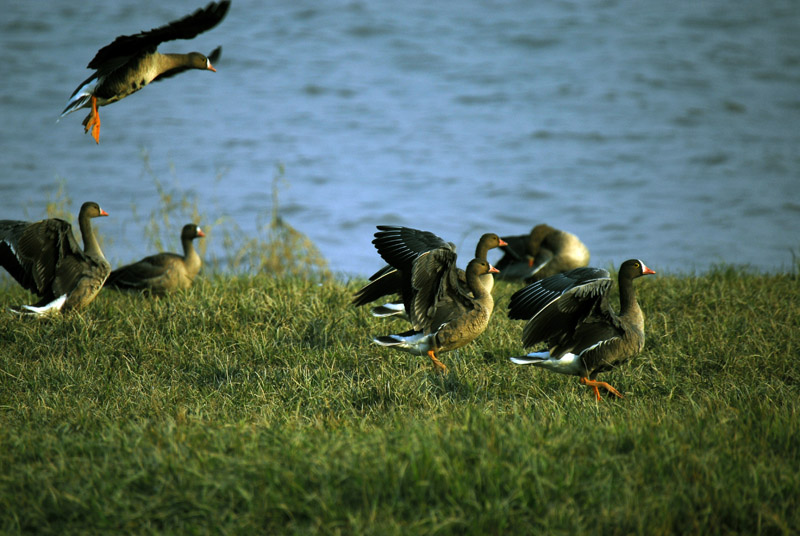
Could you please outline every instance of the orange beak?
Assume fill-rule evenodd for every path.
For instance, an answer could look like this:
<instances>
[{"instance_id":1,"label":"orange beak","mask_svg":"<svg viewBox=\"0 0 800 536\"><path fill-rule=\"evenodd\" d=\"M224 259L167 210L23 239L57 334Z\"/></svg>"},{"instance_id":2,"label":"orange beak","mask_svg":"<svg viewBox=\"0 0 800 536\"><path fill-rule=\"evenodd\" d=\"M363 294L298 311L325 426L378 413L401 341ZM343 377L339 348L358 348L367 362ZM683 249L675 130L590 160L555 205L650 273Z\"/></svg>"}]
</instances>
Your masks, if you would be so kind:
<instances>
[{"instance_id":1,"label":"orange beak","mask_svg":"<svg viewBox=\"0 0 800 536\"><path fill-rule=\"evenodd\" d=\"M204 237L206 236L204 232L198 227L197 232L197 236L200 237Z\"/></svg>"},{"instance_id":2,"label":"orange beak","mask_svg":"<svg viewBox=\"0 0 800 536\"><path fill-rule=\"evenodd\" d=\"M500 271L496 268L490 264L489 273L500 273Z\"/></svg>"},{"instance_id":3,"label":"orange beak","mask_svg":"<svg viewBox=\"0 0 800 536\"><path fill-rule=\"evenodd\" d=\"M216 70L209 62L207 69L208 70L215 72L216 72Z\"/></svg>"},{"instance_id":4,"label":"orange beak","mask_svg":"<svg viewBox=\"0 0 800 536\"><path fill-rule=\"evenodd\" d=\"M106 211L101 208L100 211L100 216L109 216L109 215Z\"/></svg>"},{"instance_id":5,"label":"orange beak","mask_svg":"<svg viewBox=\"0 0 800 536\"><path fill-rule=\"evenodd\" d=\"M501 238L500 237L498 247L506 246L509 244Z\"/></svg>"}]
</instances>

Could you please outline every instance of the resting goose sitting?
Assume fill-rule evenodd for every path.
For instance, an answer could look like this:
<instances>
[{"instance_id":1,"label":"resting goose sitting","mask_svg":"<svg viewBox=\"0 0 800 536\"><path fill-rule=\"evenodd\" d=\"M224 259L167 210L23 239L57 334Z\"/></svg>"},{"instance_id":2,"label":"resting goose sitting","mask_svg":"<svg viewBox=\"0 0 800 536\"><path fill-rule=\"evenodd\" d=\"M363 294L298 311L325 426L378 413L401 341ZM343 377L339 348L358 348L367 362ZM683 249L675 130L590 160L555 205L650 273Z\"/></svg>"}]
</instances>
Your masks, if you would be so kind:
<instances>
[{"instance_id":1,"label":"resting goose sitting","mask_svg":"<svg viewBox=\"0 0 800 536\"><path fill-rule=\"evenodd\" d=\"M427 355L441 372L446 372L447 368L435 354L463 347L479 336L487 327L494 305L492 297L481 281L481 276L498 272L487 261L477 258L470 261L465 272L466 287L459 282L452 267L455 260L455 253L444 247L423 255L413 263L411 279L412 287L410 314L413 329L403 333L377 337L373 341L379 345L392 347L418 355Z\"/></svg>"},{"instance_id":2,"label":"resting goose sitting","mask_svg":"<svg viewBox=\"0 0 800 536\"><path fill-rule=\"evenodd\" d=\"M182 256L174 253L164 252L147 257L135 263L124 266L112 271L105 283L106 287L122 290L138 290L156 294L161 294L180 289L188 289L199 272L202 264L202 260L193 246L193 239L206 236L198 225L188 224L183 227L181 234L181 241L184 253Z\"/></svg>"},{"instance_id":3,"label":"resting goose sitting","mask_svg":"<svg viewBox=\"0 0 800 536\"><path fill-rule=\"evenodd\" d=\"M33 306L24 305L15 312L35 314L41 314L51 311L65 312L84 307L92 301L100 290L110 271L110 267L101 250L92 229L91 218L109 215L94 202L86 202L81 207L78 220L84 246L82 251L73 235L71 225L66 221L55 218L32 222L6 220L0 221L0 263L21 286L43 298Z\"/></svg>"},{"instance_id":4,"label":"resting goose sitting","mask_svg":"<svg viewBox=\"0 0 800 536\"><path fill-rule=\"evenodd\" d=\"M441 248L452 250L455 259L456 246L451 242L447 242L431 232L397 226L378 226L373 243L381 255L389 264L374 274L369 278L371 282L357 292L354 296L352 303L357 306L361 306L388 295L401 294L402 300L374 307L371 312L376 316L408 315L408 308L406 296L410 291L409 283L403 284L404 273L410 273L414 260L426 253ZM504 241L493 232L482 235L476 247L475 258L486 260L490 249L505 245ZM489 293L493 289L494 277L490 272L481 276L481 282ZM463 286L466 286L465 270L458 269L457 275Z\"/></svg>"},{"instance_id":5,"label":"resting goose sitting","mask_svg":"<svg viewBox=\"0 0 800 536\"><path fill-rule=\"evenodd\" d=\"M622 263L618 275L620 310L617 315L611 308L607 300L613 283L607 270L583 267L540 280L518 291L511 297L508 314L510 319L529 319L523 331L523 345L527 348L541 342L546 343L548 350L530 353L526 356L510 358L515 364L533 364L559 373L579 376L582 384L592 387L596 396L600 400L599 386L621 398L621 394L606 382L595 381L596 374L609 370L639 353L645 344L644 316L636 300L633 280L641 276L656 273L639 260L631 259Z\"/></svg>"},{"instance_id":6,"label":"resting goose sitting","mask_svg":"<svg viewBox=\"0 0 800 536\"><path fill-rule=\"evenodd\" d=\"M115 102L141 89L153 81L159 81L190 69L215 70L210 61L217 58L221 49L217 48L208 58L201 53L193 52L186 54L162 54L156 50L161 42L179 39L189 39L216 26L225 17L231 2L227 0L211 4L189 15L160 27L133 35L119 36L113 42L99 50L87 67L96 71L78 86L71 96L61 117L82 108L92 108L83 122L86 132L92 131L93 138L99 143L100 122L98 108Z\"/></svg>"},{"instance_id":7,"label":"resting goose sitting","mask_svg":"<svg viewBox=\"0 0 800 536\"><path fill-rule=\"evenodd\" d=\"M569 270L589 265L590 252L583 243L575 235L568 232L556 229L546 224L539 224L527 235L502 237L507 244L504 248L504 256L498 261L497 266L503 279L522 279L529 283L538 280Z\"/></svg>"}]
</instances>

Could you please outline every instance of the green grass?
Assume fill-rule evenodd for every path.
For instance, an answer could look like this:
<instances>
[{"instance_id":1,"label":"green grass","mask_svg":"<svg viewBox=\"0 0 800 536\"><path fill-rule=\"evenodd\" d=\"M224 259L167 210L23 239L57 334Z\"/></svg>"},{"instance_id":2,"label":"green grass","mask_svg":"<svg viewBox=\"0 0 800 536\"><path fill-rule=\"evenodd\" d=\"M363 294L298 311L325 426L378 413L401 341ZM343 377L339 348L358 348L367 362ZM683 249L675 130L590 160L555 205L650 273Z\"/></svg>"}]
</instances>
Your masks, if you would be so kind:
<instances>
[{"instance_id":1,"label":"green grass","mask_svg":"<svg viewBox=\"0 0 800 536\"><path fill-rule=\"evenodd\" d=\"M510 364L506 358L519 352L522 323L505 317L508 296L518 287L500 282L495 292L498 307L487 332L470 346L441 356L452 372L437 376L427 359L374 346L369 337L406 328L400 321L373 319L366 310L349 307L350 296L363 281L344 283L328 278L205 276L193 289L160 300L104 291L85 312L40 321L0 313L0 532L4 533L381 534L790 534L800 532L800 305L797 275L762 275L721 267L697 276L656 276L637 280L638 297L647 317L647 345L638 359L601 377L625 393L625 399L595 402L592 393L574 378ZM0 292L0 307L31 302L31 295L7 281Z\"/></svg>"}]
</instances>

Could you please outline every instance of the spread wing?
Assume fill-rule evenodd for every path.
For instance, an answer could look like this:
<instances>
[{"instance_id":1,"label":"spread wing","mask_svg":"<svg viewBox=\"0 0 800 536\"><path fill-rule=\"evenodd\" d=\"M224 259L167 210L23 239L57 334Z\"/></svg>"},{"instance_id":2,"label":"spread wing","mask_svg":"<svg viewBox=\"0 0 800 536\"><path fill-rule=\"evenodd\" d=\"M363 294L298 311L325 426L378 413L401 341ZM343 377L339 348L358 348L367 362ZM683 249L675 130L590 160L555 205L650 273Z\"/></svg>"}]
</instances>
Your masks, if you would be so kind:
<instances>
[{"instance_id":1,"label":"spread wing","mask_svg":"<svg viewBox=\"0 0 800 536\"><path fill-rule=\"evenodd\" d=\"M405 227L393 226L378 226L379 231L375 233L373 243L381 256L389 265L401 270L409 270L417 257L426 252L440 248L450 248L455 254L455 245L445 241L433 233Z\"/></svg>"},{"instance_id":2,"label":"spread wing","mask_svg":"<svg viewBox=\"0 0 800 536\"><path fill-rule=\"evenodd\" d=\"M0 222L0 264L26 289L42 297L53 297L52 288L58 272L65 270L64 274L59 277L66 282L78 279L80 262L88 259L73 236L71 225L62 219L49 219L34 223L22 222ZM79 262L62 262L68 258L73 258Z\"/></svg>"},{"instance_id":3,"label":"spread wing","mask_svg":"<svg viewBox=\"0 0 800 536\"><path fill-rule=\"evenodd\" d=\"M406 227L396 226L378 226L373 243L381 257L390 265L375 273L370 279L374 281L357 293L356 300L366 303L367 293L375 299L385 295L399 293L403 296L407 314L412 318L412 303L417 292L412 285L412 267L420 256L433 250L444 249L450 251L455 258L455 245L445 241L433 233ZM392 274L393 269L397 274Z\"/></svg>"},{"instance_id":4,"label":"spread wing","mask_svg":"<svg viewBox=\"0 0 800 536\"><path fill-rule=\"evenodd\" d=\"M403 284L402 277L402 273L388 264L370 277L371 282L356 292L352 301L352 305L361 306L370 303L384 296L401 293Z\"/></svg>"},{"instance_id":5,"label":"spread wing","mask_svg":"<svg viewBox=\"0 0 800 536\"><path fill-rule=\"evenodd\" d=\"M411 318L414 328L428 332L435 331L441 325L461 316L465 312L472 308L472 298L467 290L460 282L456 262L456 253L448 247L443 247L420 255L414 263L411 280L414 291L413 304L411 308Z\"/></svg>"},{"instance_id":6,"label":"spread wing","mask_svg":"<svg viewBox=\"0 0 800 536\"><path fill-rule=\"evenodd\" d=\"M120 64L145 49L157 47L162 42L180 39L190 39L216 26L225 16L230 6L230 0L225 0L217 3L213 2L189 15L160 27L132 35L122 36L117 37L113 42L100 49L88 65L89 69L96 69L113 64L123 58Z\"/></svg>"},{"instance_id":7,"label":"spread wing","mask_svg":"<svg viewBox=\"0 0 800 536\"><path fill-rule=\"evenodd\" d=\"M509 319L529 319L523 331L523 342L526 347L532 346L540 342L546 342L552 347L567 339L574 341L575 331L593 310L599 311L604 315L608 309L606 295L613 283L607 270L593 268L580 268L546 278L531 284L512 295L509 305ZM590 326L585 328L588 341L591 330ZM598 322L598 330L602 322Z\"/></svg>"}]
</instances>

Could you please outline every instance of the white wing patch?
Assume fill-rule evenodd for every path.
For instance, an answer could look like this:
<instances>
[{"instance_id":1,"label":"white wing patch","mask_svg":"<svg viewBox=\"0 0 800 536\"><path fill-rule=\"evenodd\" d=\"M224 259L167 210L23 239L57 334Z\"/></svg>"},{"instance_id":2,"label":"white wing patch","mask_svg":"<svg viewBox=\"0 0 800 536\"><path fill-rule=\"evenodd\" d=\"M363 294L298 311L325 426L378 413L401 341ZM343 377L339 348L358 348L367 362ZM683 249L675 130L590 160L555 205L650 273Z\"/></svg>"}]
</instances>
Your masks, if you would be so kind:
<instances>
[{"instance_id":1,"label":"white wing patch","mask_svg":"<svg viewBox=\"0 0 800 536\"><path fill-rule=\"evenodd\" d=\"M12 243L7 240L3 240L2 242L9 248L11 252L14 256L16 258L19 260L19 256Z\"/></svg>"}]
</instances>

